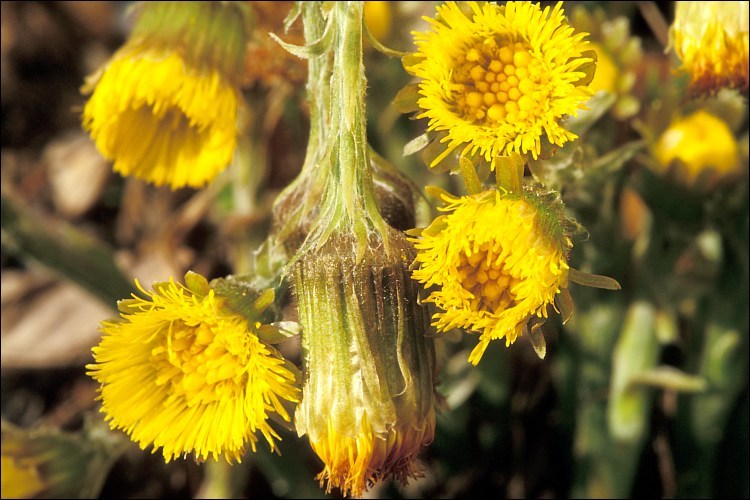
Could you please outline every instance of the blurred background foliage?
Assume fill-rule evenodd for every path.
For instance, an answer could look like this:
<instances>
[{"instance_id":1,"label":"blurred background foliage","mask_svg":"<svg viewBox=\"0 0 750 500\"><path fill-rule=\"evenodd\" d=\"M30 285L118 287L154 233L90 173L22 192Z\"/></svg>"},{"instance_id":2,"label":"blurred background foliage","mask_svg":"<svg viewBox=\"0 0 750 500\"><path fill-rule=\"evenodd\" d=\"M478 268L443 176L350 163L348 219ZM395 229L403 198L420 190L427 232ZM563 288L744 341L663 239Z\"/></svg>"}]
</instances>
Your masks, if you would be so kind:
<instances>
[{"instance_id":1,"label":"blurred background foliage","mask_svg":"<svg viewBox=\"0 0 750 500\"><path fill-rule=\"evenodd\" d=\"M555 314L543 329L549 352L541 361L524 338L513 346L492 345L477 368L465 361L476 339L459 332L444 333L438 343L440 370L438 391L445 397L434 442L422 455L426 476L404 487L386 481L367 493L370 498L567 497L750 497L748 449L748 116L746 96L723 92L711 99L690 101L672 55L665 54L666 28L673 16L674 2L565 2L566 12L576 28L590 32L600 59L596 85L603 91L571 126L581 135L547 162L531 162L529 172L560 191L570 213L586 230L576 237L570 264L580 270L615 277L623 286L619 293L572 285L575 313L565 326ZM236 466L180 460L165 464L161 456L142 451L121 434L109 432L97 411L95 382L83 372L99 339L98 322L114 314L115 301L131 294L133 277L147 283L182 276L188 268L213 279L242 267L268 234L273 197L294 178L303 160L307 134L303 62L281 56L265 33L272 31L289 41L301 40L299 25L284 35L282 22L291 2L254 2L258 36L249 59L261 68L247 93L253 127L240 153L256 165L255 178L232 184L230 171L204 190L158 188L113 174L80 127L81 83L123 43L128 31L127 2L2 2L2 473L4 497L9 476L27 478L30 496L100 498L205 498L209 497L320 498L326 496L313 479L321 466L305 441L284 430L280 457L261 450ZM404 146L423 131L424 123L399 112L391 101L410 80L399 61L365 46L370 144L382 157L408 175L417 186L439 185L459 194L463 188L459 178L429 172L418 154L404 156ZM674 118L707 109L726 122L740 147L741 176L716 182L708 175L690 183L680 163L660 169L653 153L658 138ZM413 51L410 30L425 28L421 15L433 15L435 2L367 2L367 22L374 37L395 50ZM417 213L417 226L424 226L435 212L424 199ZM291 343L286 354L294 360L299 346Z\"/></svg>"}]
</instances>

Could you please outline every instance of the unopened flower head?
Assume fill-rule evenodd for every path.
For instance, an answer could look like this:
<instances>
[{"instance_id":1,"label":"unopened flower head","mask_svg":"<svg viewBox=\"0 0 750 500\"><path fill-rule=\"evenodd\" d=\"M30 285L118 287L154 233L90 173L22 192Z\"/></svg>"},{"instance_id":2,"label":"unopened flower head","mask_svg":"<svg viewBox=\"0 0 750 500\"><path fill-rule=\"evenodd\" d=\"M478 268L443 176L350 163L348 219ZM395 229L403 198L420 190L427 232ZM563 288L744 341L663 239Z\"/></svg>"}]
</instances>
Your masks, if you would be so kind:
<instances>
[{"instance_id":1,"label":"unopened flower head","mask_svg":"<svg viewBox=\"0 0 750 500\"><path fill-rule=\"evenodd\" d=\"M246 34L242 18L228 2L147 2L142 5L138 22L128 41L85 89L92 92L83 112L83 127L89 131L102 155L113 162L114 171L159 185L168 185L175 189L182 187L200 187L212 180L232 162L238 135L238 114L242 98L237 85L242 67Z\"/></svg>"},{"instance_id":2,"label":"unopened flower head","mask_svg":"<svg viewBox=\"0 0 750 500\"><path fill-rule=\"evenodd\" d=\"M741 163L738 142L726 122L707 111L699 110L685 117L675 120L660 136L654 148L654 152L660 171L674 174L679 181L692 186L701 177L708 182L740 172Z\"/></svg>"},{"instance_id":3,"label":"unopened flower head","mask_svg":"<svg viewBox=\"0 0 750 500\"><path fill-rule=\"evenodd\" d=\"M532 317L547 318L548 308L568 282L567 256L572 244L565 231L561 203L556 199L548 200L536 193L503 194L493 189L476 195L457 198L443 193L445 215L439 217L414 240L417 253L416 261L419 265L412 276L432 291L426 301L435 303L439 311L433 315L434 323L440 331L459 328L481 333L479 342L468 359L477 365L490 340L504 338L507 346L512 344L522 333Z\"/></svg>"},{"instance_id":4,"label":"unopened flower head","mask_svg":"<svg viewBox=\"0 0 750 500\"><path fill-rule=\"evenodd\" d=\"M273 450L278 435L269 424L268 418L275 414L288 421L290 417L284 403L297 401L299 392L295 384L295 373L278 352L258 337L259 322L251 323L246 316L236 313L199 275L189 274L186 279L205 284L193 290L174 282L155 284L152 293L141 289L145 296L119 302L122 318L101 324L103 335L101 343L93 349L95 363L87 365L88 373L101 384L99 398L110 427L122 429L143 448L153 444L155 450L161 448L166 461L192 452L200 460L222 455L229 461L240 461L248 445L255 451L257 439L256 432L260 432Z\"/></svg>"},{"instance_id":5,"label":"unopened flower head","mask_svg":"<svg viewBox=\"0 0 750 500\"><path fill-rule=\"evenodd\" d=\"M565 115L575 115L593 93L586 85L581 85L587 75L583 67L594 60L582 53L587 50L586 33L577 33L569 26L560 2L553 8L547 7L543 10L536 4L528 2L509 2L502 6L492 3L468 2L469 14L453 1L438 7L436 19L427 19L433 29L425 32L415 32L414 36L418 51L406 65L407 70L421 78L419 106L424 111L418 116L429 118L429 130L446 131L446 148L429 166L434 166L455 149L462 146L464 155L482 154L486 160L512 153L529 153L535 158L541 153L541 138L545 135L552 144L561 145L577 137L561 126L560 121Z\"/></svg>"},{"instance_id":6,"label":"unopened flower head","mask_svg":"<svg viewBox=\"0 0 750 500\"><path fill-rule=\"evenodd\" d=\"M693 92L699 95L712 95L722 88L735 88L748 91L748 61L750 1L727 1L709 2L677 1L675 8L675 18L670 30L670 45L682 62L681 68L689 73Z\"/></svg>"},{"instance_id":7,"label":"unopened flower head","mask_svg":"<svg viewBox=\"0 0 750 500\"><path fill-rule=\"evenodd\" d=\"M421 475L417 460L418 454L433 440L435 428L434 369L434 349L432 340L425 336L429 320L425 308L417 301L418 285L409 278L408 266L414 255L414 250L402 233L390 230L391 257L381 242L369 245L359 264L354 251L356 241L353 236L334 234L318 252L305 255L294 267L294 280L300 317L303 327L306 377L302 400L297 409L295 420L298 433L308 435L312 447L323 462L324 467L318 478L328 491L336 487L345 495L359 496L376 482L390 477L403 482Z\"/></svg>"}]
</instances>

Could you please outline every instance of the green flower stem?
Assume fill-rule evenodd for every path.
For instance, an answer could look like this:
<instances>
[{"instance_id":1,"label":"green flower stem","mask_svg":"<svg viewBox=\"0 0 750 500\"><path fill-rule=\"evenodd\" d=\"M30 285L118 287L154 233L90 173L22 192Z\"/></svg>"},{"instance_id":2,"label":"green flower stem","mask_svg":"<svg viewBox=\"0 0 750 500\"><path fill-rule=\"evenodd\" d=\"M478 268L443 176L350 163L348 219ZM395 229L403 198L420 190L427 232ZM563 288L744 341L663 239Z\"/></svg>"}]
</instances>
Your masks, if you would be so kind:
<instances>
[{"instance_id":1,"label":"green flower stem","mask_svg":"<svg viewBox=\"0 0 750 500\"><path fill-rule=\"evenodd\" d=\"M303 171L310 168L317 163L328 140L329 112L331 98L330 93L331 59L330 55L327 51L322 54L311 56L308 61L308 80L306 85L310 114L310 138L303 167ZM312 43L320 39L324 36L326 24L323 16L321 2L299 2L302 13L305 39L307 43Z\"/></svg>"},{"instance_id":2,"label":"green flower stem","mask_svg":"<svg viewBox=\"0 0 750 500\"><path fill-rule=\"evenodd\" d=\"M333 32L333 68L331 77L330 128L327 146L317 168L321 169L318 175L327 180L318 218L311 229L303 250L320 248L335 231L353 232L357 240L356 251L358 261L363 257L369 237L374 229L386 243L386 251L389 250L386 237L387 225L380 214L375 197L367 144L365 102L366 79L364 74L362 40L363 2L335 2L330 13Z\"/></svg>"},{"instance_id":3,"label":"green flower stem","mask_svg":"<svg viewBox=\"0 0 750 500\"><path fill-rule=\"evenodd\" d=\"M244 469L248 466L241 464L237 467L225 461L216 461L210 460L201 465L205 472L204 479L198 492L197 498L235 498L235 494L241 493L241 488L233 488L231 479L233 468L240 469ZM248 472L243 470L245 474Z\"/></svg>"},{"instance_id":4,"label":"green flower stem","mask_svg":"<svg viewBox=\"0 0 750 500\"><path fill-rule=\"evenodd\" d=\"M331 104L330 93L331 68L332 58L326 37L327 25L322 9L322 2L297 2L302 17L305 40L307 49L308 77L306 86L310 120L310 128L305 157L300 173L280 194L275 203L274 210L282 218L281 226L276 230L275 241L282 243L294 238L301 225L305 225L305 220L315 209L320 199L327 172L320 162L325 153L330 131L330 119L329 112ZM317 46L317 51L310 49Z\"/></svg>"}]
</instances>

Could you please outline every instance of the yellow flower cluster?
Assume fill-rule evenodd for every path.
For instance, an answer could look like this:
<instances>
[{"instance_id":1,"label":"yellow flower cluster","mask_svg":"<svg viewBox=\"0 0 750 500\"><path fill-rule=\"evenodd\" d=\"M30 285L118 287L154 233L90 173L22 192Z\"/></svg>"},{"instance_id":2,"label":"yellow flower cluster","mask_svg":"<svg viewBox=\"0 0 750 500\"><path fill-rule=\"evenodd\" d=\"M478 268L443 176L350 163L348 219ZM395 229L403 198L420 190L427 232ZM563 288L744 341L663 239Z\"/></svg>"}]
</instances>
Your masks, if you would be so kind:
<instances>
[{"instance_id":1,"label":"yellow flower cluster","mask_svg":"<svg viewBox=\"0 0 750 500\"><path fill-rule=\"evenodd\" d=\"M566 116L575 116L594 93L591 84L596 66L594 49L586 39L588 33L575 31L565 16L561 2L542 8L534 2L508 2L504 3L448 2L438 7L435 18L426 18L431 30L413 33L417 52L404 59L406 69L421 79L418 84L418 117L429 117L428 130L439 133L446 146L429 164L432 168L454 153L469 194L458 198L446 192L440 193L444 213L412 239L418 252L412 277L425 285L428 295L425 301L436 304L433 324L440 331L460 328L480 334L479 342L468 359L477 365L491 340L504 338L507 346L527 332L538 354L544 356L543 340L537 331L562 293L561 309L570 312L567 288L570 269L566 258L573 244L566 231L567 222L561 200L522 180L524 163L541 155L543 140L558 147L578 137L563 126ZM477 173L477 164L486 161L495 172L497 187L485 188Z\"/></svg>"},{"instance_id":2,"label":"yellow flower cluster","mask_svg":"<svg viewBox=\"0 0 750 500\"><path fill-rule=\"evenodd\" d=\"M342 36L333 59L334 73L322 81L331 82L331 133L316 145L326 147L315 168L329 167L320 214L301 251L290 259L303 339L305 374L302 398L297 371L274 347L259 314L273 299L258 302L253 314L238 310L228 297L196 275L186 275L187 286L163 282L120 304L121 318L101 324L103 336L87 372L98 382L103 412L112 429L122 429L143 448L161 449L166 462L186 454L235 462L263 436L272 450L279 437L268 418L294 419L298 435L305 435L325 466L317 478L327 488L358 497L377 481L392 477L401 481L418 476L417 454L435 438L434 345L426 335L428 316L418 298L419 281L438 310L431 319L439 331L461 328L480 335L468 361L478 364L491 340L504 339L507 347L524 334L532 336L563 297L568 301L568 279L576 281L567 259L572 246L560 198L522 180L524 161L541 156L543 141L560 147L578 136L564 127L564 119L582 110L590 97L595 57L584 33L577 33L567 22L561 3L543 8L533 2L504 3L446 2L429 21L430 31L413 33L417 50L405 63L406 70L420 78L418 104L431 132L443 133L445 146L430 167L456 152L467 182L468 196L441 195L443 214L410 240L384 222L374 202L363 110L350 105L364 95L364 80L348 51L362 49ZM114 162L114 170L160 185L201 187L231 163L236 145L241 97L236 83L220 65L202 64L196 54L184 54L169 43L150 46L135 40L122 49L103 70L84 109L83 120L101 152ZM365 15L360 2L330 7L326 27L357 36ZM473 162L480 157L491 163L498 187L482 187ZM321 6L300 6L304 17ZM520 169L516 178L508 172L515 161ZM352 79L354 91L342 85Z\"/></svg>"}]
</instances>

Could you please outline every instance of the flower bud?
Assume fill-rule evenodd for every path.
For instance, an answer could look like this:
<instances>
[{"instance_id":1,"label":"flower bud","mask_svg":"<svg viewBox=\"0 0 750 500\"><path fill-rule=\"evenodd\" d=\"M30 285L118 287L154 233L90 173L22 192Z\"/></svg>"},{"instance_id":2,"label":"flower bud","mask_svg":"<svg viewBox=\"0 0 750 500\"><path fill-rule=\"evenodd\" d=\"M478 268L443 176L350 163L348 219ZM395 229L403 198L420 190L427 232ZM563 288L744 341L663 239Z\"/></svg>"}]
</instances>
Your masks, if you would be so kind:
<instances>
[{"instance_id":1,"label":"flower bud","mask_svg":"<svg viewBox=\"0 0 750 500\"><path fill-rule=\"evenodd\" d=\"M376 481L391 477L403 482L420 474L415 460L419 452L433 440L435 424L434 371L434 348L432 340L425 336L428 326L428 316L417 298L418 286L410 279L408 266L414 255L413 249L401 233L392 230L388 233L390 252L386 252L383 241L372 237L360 261L355 255L358 243L353 235L334 233L318 251L306 253L295 264L292 272L300 318L303 328L302 342L306 375L302 400L294 417L299 435L307 434L313 448L325 464L319 478L329 491L336 486L345 495L359 496Z\"/></svg>"}]
</instances>

